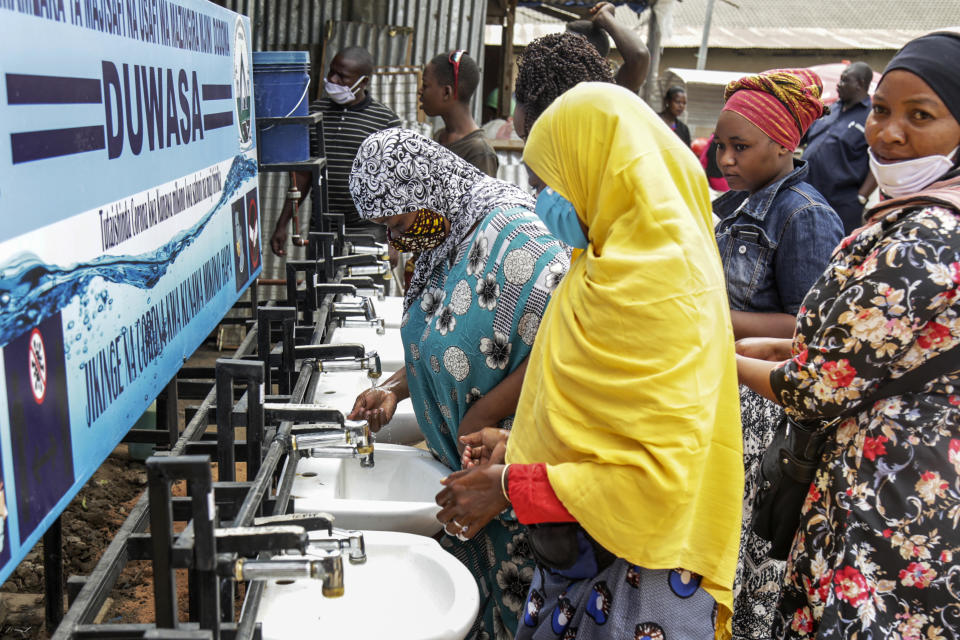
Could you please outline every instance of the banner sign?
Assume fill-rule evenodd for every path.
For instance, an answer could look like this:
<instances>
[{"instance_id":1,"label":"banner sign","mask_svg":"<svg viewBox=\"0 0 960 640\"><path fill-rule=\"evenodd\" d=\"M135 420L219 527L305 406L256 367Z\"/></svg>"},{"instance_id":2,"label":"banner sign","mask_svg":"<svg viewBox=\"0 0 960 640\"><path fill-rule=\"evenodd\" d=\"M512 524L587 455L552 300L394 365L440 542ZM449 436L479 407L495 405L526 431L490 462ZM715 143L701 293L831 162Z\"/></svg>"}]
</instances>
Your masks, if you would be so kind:
<instances>
[{"instance_id":1,"label":"banner sign","mask_svg":"<svg viewBox=\"0 0 960 640\"><path fill-rule=\"evenodd\" d=\"M0 243L0 510L3 519L0 582L12 571L261 270L261 256L249 20L204 0L0 0Z\"/></svg>"}]
</instances>

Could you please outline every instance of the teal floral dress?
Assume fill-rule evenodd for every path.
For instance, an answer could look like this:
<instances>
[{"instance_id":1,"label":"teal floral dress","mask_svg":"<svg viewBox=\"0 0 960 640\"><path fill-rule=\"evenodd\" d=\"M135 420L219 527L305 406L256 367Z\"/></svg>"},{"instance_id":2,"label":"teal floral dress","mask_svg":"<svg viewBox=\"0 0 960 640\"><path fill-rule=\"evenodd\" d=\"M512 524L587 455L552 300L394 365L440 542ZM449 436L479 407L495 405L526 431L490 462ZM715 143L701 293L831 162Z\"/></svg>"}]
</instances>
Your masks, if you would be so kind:
<instances>
[{"instance_id":1,"label":"teal floral dress","mask_svg":"<svg viewBox=\"0 0 960 640\"><path fill-rule=\"evenodd\" d=\"M490 178L439 144L407 130L389 129L370 135L361 145L351 171L350 190L361 218L378 220L423 209L443 214L450 230L439 245L420 254L405 296L401 328L410 398L430 451L451 470L461 469L456 440L460 423L473 404L499 384L527 358L552 293L569 268L569 249L551 236L533 211L534 199L513 185ZM535 568L526 538L526 530L508 510L467 542L444 534L441 544L469 568L477 581L481 602L480 611L469 638L512 640ZM499 426L510 429L513 416L507 416Z\"/></svg>"},{"instance_id":2,"label":"teal floral dress","mask_svg":"<svg viewBox=\"0 0 960 640\"><path fill-rule=\"evenodd\" d=\"M473 403L496 386L528 356L550 295L569 266L568 255L560 243L547 234L538 219L526 209L516 208L507 211L495 210L480 222L474 234L463 242L450 268L437 268L418 302L410 306L402 321L401 332L404 343L408 385L416 414L430 450L446 465L455 471L461 467L456 442L459 423ZM509 510L487 525L481 533L465 543L446 535L440 543L468 566L478 579L484 620L475 637L513 638L535 565L528 552L525 529ZM505 418L499 426L510 429L512 416Z\"/></svg>"}]
</instances>

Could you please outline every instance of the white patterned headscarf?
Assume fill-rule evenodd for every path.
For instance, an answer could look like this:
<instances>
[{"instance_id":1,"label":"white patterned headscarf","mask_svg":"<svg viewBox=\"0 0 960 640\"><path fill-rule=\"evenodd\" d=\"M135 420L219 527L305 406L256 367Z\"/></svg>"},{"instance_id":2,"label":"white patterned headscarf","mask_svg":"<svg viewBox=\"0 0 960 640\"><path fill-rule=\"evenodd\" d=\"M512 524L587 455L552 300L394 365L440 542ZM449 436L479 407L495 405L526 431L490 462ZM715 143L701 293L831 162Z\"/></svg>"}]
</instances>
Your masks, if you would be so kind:
<instances>
[{"instance_id":1,"label":"white patterned headscarf","mask_svg":"<svg viewBox=\"0 0 960 640\"><path fill-rule=\"evenodd\" d=\"M523 207L533 211L534 201L532 197L514 185L489 177L443 146L414 132L399 128L391 128L371 134L361 145L353 164L348 186L361 219L371 219L403 214L426 208L441 214L450 221L450 232L440 245L420 255L404 300L404 311L420 297L436 267L456 254L458 247L476 223L495 209Z\"/></svg>"}]
</instances>

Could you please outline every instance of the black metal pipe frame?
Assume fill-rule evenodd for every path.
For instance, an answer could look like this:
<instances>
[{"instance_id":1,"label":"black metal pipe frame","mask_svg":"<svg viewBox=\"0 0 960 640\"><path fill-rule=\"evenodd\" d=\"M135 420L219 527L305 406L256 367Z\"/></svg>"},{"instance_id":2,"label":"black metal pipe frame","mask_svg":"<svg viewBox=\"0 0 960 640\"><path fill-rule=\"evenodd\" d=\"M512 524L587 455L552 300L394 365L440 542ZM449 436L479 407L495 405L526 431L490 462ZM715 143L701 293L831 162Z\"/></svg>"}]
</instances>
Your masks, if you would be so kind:
<instances>
[{"instance_id":1,"label":"black metal pipe frame","mask_svg":"<svg viewBox=\"0 0 960 640\"><path fill-rule=\"evenodd\" d=\"M64 582L62 550L62 520L59 516L51 525L43 535L43 550L45 601L45 616L47 629L51 629L58 625L63 617L63 586Z\"/></svg>"},{"instance_id":2,"label":"black metal pipe frame","mask_svg":"<svg viewBox=\"0 0 960 640\"><path fill-rule=\"evenodd\" d=\"M79 626L91 625L129 559L127 542L131 534L145 532L149 521L149 507L148 494L144 491L90 575L82 579L83 586L71 603L60 624L51 636L51 640L65 640L74 636L74 632ZM208 412L216 400L216 392L213 387L203 401L198 412L186 427L169 455L183 455L187 442L199 440L206 429ZM256 342L256 330L251 330L233 355L237 359L251 353Z\"/></svg>"},{"instance_id":3,"label":"black metal pipe frame","mask_svg":"<svg viewBox=\"0 0 960 640\"><path fill-rule=\"evenodd\" d=\"M80 580L83 585L51 639L58 640L78 637L78 633L86 637L101 625L91 626L93 621L130 558L127 542L132 534L144 532L150 519L148 491L144 491L138 501L90 575ZM231 526L249 526L259 510L276 474L277 466L287 452L293 422L281 422ZM248 587L239 623L234 631L226 625L220 629L236 640L254 640L260 636L255 620L263 592L263 581L253 581ZM169 455L183 455L188 442L199 440L206 428L210 408L216 403L217 391L215 386L209 392ZM316 387L316 362L304 359L290 398L290 402L299 403ZM272 515L283 515L287 510L296 469L296 464L287 464L278 486ZM318 342L323 337L335 293L323 296L323 303L317 306L315 327L311 342ZM238 359L249 354L257 340L257 330L251 330L232 357ZM123 625L145 630L153 625ZM158 609L158 624L161 617L170 618L170 611L161 616ZM190 632L182 627L176 631ZM110 629L109 625L103 628L104 633ZM267 552L260 557L270 557Z\"/></svg>"},{"instance_id":4,"label":"black metal pipe frame","mask_svg":"<svg viewBox=\"0 0 960 640\"><path fill-rule=\"evenodd\" d=\"M257 630L256 619L263 593L264 585L263 581L258 580L248 583L240 618L236 631L235 640L252 640ZM278 464L287 450L287 446L292 432L293 422L285 421L280 423L276 435L271 443L263 462L257 479L265 482L273 477ZM317 384L315 362L307 360L302 363L299 376L291 394L291 402L302 402L304 397L310 397ZM294 460L289 460L278 486L272 515L283 515L286 511L296 473L296 465ZM265 483L259 494L255 494L256 486L251 488L242 504L234 521L235 526L249 526L266 489ZM325 328L334 297L332 294L325 296L317 311L315 329L311 342L318 342L325 334ZM267 558L270 554L261 554L260 559Z\"/></svg>"}]
</instances>

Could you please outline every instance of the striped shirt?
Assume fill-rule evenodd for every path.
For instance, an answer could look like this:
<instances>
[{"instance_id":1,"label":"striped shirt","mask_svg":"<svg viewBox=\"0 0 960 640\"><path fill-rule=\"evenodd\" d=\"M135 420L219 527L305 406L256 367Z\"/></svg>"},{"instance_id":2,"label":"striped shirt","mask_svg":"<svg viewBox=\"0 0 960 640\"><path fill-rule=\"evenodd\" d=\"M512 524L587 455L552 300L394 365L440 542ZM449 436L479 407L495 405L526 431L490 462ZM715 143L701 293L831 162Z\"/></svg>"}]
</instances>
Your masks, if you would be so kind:
<instances>
[{"instance_id":1,"label":"striped shirt","mask_svg":"<svg viewBox=\"0 0 960 640\"><path fill-rule=\"evenodd\" d=\"M355 105L340 105L325 97L311 103L311 111L321 111L323 115L323 128L327 165L329 213L344 213L346 226L355 226L360 220L349 191L348 182L353 161L362 142L371 134L384 129L401 126L399 118L391 109L367 95L366 99ZM311 147L314 155L319 155L318 143L311 129Z\"/></svg>"}]
</instances>

